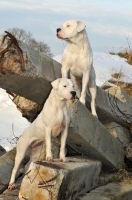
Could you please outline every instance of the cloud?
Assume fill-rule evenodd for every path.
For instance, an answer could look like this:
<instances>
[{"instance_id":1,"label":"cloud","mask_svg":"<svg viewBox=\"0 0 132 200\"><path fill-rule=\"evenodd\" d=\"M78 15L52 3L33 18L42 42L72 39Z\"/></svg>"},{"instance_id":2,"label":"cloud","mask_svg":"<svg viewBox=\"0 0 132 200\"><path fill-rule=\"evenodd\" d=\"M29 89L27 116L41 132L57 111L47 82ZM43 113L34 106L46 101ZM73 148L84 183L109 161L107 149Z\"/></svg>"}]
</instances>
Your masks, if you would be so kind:
<instances>
[{"instance_id":1,"label":"cloud","mask_svg":"<svg viewBox=\"0 0 132 200\"><path fill-rule=\"evenodd\" d=\"M125 34L131 37L132 35L131 26L132 22L131 1L127 0L125 2L122 0L118 1L112 0L100 0L102 1L94 0L71 0L66 0L68 1L62 0L18 0L0 0L0 18L1 30L14 27L22 28L28 31L32 32L34 37L39 40L45 40L54 51L54 52L58 53L63 46L63 43L58 41L56 38L56 28L61 27L63 22L69 19L78 19L82 21L86 24L86 28L91 41L96 49L100 49L100 45L102 48L107 45L110 46L110 44L118 46L122 38L124 39Z\"/></svg>"}]
</instances>

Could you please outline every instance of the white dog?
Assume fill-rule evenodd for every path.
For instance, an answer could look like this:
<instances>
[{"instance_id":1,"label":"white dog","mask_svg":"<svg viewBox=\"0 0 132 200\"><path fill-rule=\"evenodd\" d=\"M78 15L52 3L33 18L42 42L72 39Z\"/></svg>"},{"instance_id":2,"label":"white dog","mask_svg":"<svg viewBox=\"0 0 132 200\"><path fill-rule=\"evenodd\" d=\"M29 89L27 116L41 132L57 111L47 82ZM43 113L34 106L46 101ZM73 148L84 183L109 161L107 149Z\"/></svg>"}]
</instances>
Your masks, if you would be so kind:
<instances>
[{"instance_id":1,"label":"white dog","mask_svg":"<svg viewBox=\"0 0 132 200\"><path fill-rule=\"evenodd\" d=\"M62 78L54 80L51 84L53 88L48 98L45 103L43 110L41 112L32 124L27 128L26 128L24 132L20 138L17 143L17 153L15 159L15 164L12 173L8 188L9 189L14 189L15 187L15 176L19 166L27 151L29 146L35 141L45 140L46 144L46 160L48 161L52 161L51 142L51 135L56 138L61 132L61 139L60 156L60 160L64 162L65 160L65 148L68 129L70 119L67 108L66 104L66 100L69 100L75 98L76 92L75 92L73 83L71 79Z\"/></svg>"},{"instance_id":2,"label":"white dog","mask_svg":"<svg viewBox=\"0 0 132 200\"><path fill-rule=\"evenodd\" d=\"M85 28L85 24L79 21L75 20L70 20L65 22L62 26L62 28L58 28L57 31L57 37L64 40L68 43L64 50L62 58L62 68L61 73L62 71L62 77L67 78L69 77L69 73L72 80L75 86L75 91L77 92L77 96L81 102L85 105L85 102L87 89L88 87L91 95L91 110L93 115L97 117L95 106L96 90L95 76L95 72L93 66L93 57L91 48L87 35Z\"/></svg>"}]
</instances>

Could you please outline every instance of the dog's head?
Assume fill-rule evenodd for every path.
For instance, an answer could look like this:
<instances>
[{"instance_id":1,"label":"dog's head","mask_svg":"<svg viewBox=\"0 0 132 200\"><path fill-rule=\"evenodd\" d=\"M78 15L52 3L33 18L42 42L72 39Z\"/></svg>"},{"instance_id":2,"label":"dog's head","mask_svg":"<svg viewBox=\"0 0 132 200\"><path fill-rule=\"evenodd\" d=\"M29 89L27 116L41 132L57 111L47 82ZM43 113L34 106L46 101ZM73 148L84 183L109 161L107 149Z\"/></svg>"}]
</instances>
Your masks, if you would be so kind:
<instances>
[{"instance_id":1,"label":"dog's head","mask_svg":"<svg viewBox=\"0 0 132 200\"><path fill-rule=\"evenodd\" d=\"M66 100L75 99L76 94L73 83L71 79L63 78L59 78L57 79L51 83L52 87L54 88L52 89L55 89L58 95L59 95L61 100Z\"/></svg>"},{"instance_id":2,"label":"dog's head","mask_svg":"<svg viewBox=\"0 0 132 200\"><path fill-rule=\"evenodd\" d=\"M57 36L60 40L61 39L68 41L72 39L72 38L77 36L80 32L84 30L86 26L83 22L76 20L68 20L70 21L66 21L62 26L62 27L57 29Z\"/></svg>"}]
</instances>

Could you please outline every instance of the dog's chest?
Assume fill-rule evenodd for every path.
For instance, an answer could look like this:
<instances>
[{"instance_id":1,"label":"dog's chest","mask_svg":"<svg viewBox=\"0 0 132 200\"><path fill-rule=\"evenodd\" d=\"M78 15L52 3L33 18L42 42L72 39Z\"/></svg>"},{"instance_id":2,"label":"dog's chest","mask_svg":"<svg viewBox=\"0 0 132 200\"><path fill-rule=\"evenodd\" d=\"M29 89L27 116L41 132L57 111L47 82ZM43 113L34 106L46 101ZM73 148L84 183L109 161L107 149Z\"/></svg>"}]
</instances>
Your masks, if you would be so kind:
<instances>
[{"instance_id":1,"label":"dog's chest","mask_svg":"<svg viewBox=\"0 0 132 200\"><path fill-rule=\"evenodd\" d=\"M66 118L64 113L62 112L58 112L56 116L54 117L56 117L52 128L52 136L55 137L59 135L61 131L65 128L66 124Z\"/></svg>"},{"instance_id":2,"label":"dog's chest","mask_svg":"<svg viewBox=\"0 0 132 200\"><path fill-rule=\"evenodd\" d=\"M52 137L56 137L62 132L66 125L66 123L67 122L63 121L59 124L59 123L55 125L53 129L52 130Z\"/></svg>"},{"instance_id":3,"label":"dog's chest","mask_svg":"<svg viewBox=\"0 0 132 200\"><path fill-rule=\"evenodd\" d=\"M73 54L79 54L80 50L78 46L73 44L69 44L71 45L68 45L68 51Z\"/></svg>"}]
</instances>

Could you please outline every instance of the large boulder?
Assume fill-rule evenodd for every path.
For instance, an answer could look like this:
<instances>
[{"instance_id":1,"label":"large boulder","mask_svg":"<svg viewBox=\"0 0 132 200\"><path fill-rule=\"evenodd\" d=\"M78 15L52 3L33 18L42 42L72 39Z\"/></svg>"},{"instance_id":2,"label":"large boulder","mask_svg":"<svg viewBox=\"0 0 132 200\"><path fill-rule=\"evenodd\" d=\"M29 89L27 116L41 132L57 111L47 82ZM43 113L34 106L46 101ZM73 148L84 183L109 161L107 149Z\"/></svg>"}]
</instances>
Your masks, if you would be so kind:
<instances>
[{"instance_id":1,"label":"large boulder","mask_svg":"<svg viewBox=\"0 0 132 200\"><path fill-rule=\"evenodd\" d=\"M19 199L21 200L25 199L40 200L47 200L51 199L58 200L67 200L74 199L79 195L91 190L93 188L95 188L98 182L99 176L101 169L101 164L99 161L95 161L89 160L86 158L76 158L68 157L65 163L60 162L56 160L55 159L53 163L46 162L42 162L32 163L30 165L27 173L24 177L21 186L19 194Z\"/></svg>"}]
</instances>

